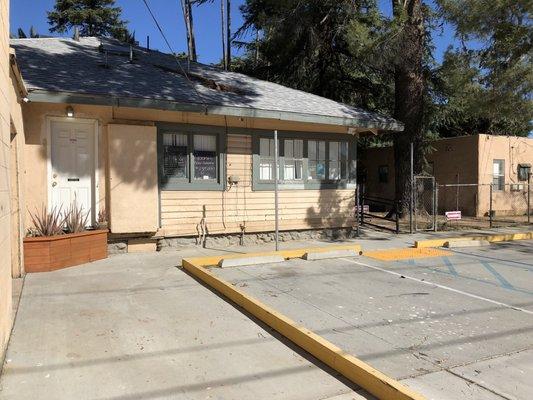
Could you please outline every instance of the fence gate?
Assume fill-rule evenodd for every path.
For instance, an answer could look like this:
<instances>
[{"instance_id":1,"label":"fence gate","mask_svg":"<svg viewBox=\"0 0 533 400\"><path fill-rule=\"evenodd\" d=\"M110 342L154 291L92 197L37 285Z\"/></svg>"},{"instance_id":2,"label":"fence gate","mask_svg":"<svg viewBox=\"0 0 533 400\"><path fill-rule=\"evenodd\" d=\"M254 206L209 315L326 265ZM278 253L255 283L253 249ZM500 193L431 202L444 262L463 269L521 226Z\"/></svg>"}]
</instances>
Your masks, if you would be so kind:
<instances>
[{"instance_id":1,"label":"fence gate","mask_svg":"<svg viewBox=\"0 0 533 400\"><path fill-rule=\"evenodd\" d=\"M414 210L413 214L415 231L435 231L436 229L437 197L435 180L434 176L421 175L417 176L414 176L413 194L414 200Z\"/></svg>"}]
</instances>

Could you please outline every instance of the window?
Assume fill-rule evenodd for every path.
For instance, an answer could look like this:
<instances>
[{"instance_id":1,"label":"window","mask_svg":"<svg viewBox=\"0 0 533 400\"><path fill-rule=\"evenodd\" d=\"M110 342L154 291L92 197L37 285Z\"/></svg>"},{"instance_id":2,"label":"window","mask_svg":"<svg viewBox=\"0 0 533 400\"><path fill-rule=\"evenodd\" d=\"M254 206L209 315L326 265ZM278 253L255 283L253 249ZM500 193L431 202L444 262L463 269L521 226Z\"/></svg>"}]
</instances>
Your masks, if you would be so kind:
<instances>
[{"instance_id":1,"label":"window","mask_svg":"<svg viewBox=\"0 0 533 400\"><path fill-rule=\"evenodd\" d=\"M260 140L260 167L260 179L269 181L275 179L274 172L275 174L274 165L274 139L262 138Z\"/></svg>"},{"instance_id":2,"label":"window","mask_svg":"<svg viewBox=\"0 0 533 400\"><path fill-rule=\"evenodd\" d=\"M355 184L355 163L350 158L355 158L355 148L350 145L356 143L341 139L341 135L334 135L340 139L332 140L308 139L291 132L279 137L279 184L286 189L329 188L345 187L349 184ZM254 189L272 190L274 182L274 141L271 135L265 138L257 134L254 138L253 171L253 181ZM313 134L308 136L319 136Z\"/></svg>"},{"instance_id":3,"label":"window","mask_svg":"<svg viewBox=\"0 0 533 400\"><path fill-rule=\"evenodd\" d=\"M224 169L220 152L220 139L223 135L216 133L206 133L214 130L210 127L188 126L183 128L177 127L160 127L158 151L159 167L159 178L162 189L167 190L175 190L202 189L209 190L222 189L224 181L220 174Z\"/></svg>"},{"instance_id":4,"label":"window","mask_svg":"<svg viewBox=\"0 0 533 400\"><path fill-rule=\"evenodd\" d=\"M518 180L521 181L527 181L529 180L529 176L531 173L531 165L529 164L519 164L518 167Z\"/></svg>"},{"instance_id":5,"label":"window","mask_svg":"<svg viewBox=\"0 0 533 400\"><path fill-rule=\"evenodd\" d=\"M494 161L493 159L493 183L492 181L493 189L496 190L503 191L505 188L504 164L504 160L499 160L495 159Z\"/></svg>"},{"instance_id":6,"label":"window","mask_svg":"<svg viewBox=\"0 0 533 400\"><path fill-rule=\"evenodd\" d=\"M378 167L378 177L379 183L388 183L389 179L389 169L388 165L382 165Z\"/></svg>"},{"instance_id":7,"label":"window","mask_svg":"<svg viewBox=\"0 0 533 400\"><path fill-rule=\"evenodd\" d=\"M348 143L344 142L330 141L329 144L329 156L328 160L329 174L329 179L334 180L347 179L347 175L348 147Z\"/></svg>"},{"instance_id":8,"label":"window","mask_svg":"<svg viewBox=\"0 0 533 400\"><path fill-rule=\"evenodd\" d=\"M188 179L188 152L187 135L171 133L165 133L163 136L163 174L167 177L172 177L180 179Z\"/></svg>"},{"instance_id":9,"label":"window","mask_svg":"<svg viewBox=\"0 0 533 400\"><path fill-rule=\"evenodd\" d=\"M283 152L284 156L283 163L283 179L287 181L296 180L303 180L303 140L297 139L285 139L283 142Z\"/></svg>"},{"instance_id":10,"label":"window","mask_svg":"<svg viewBox=\"0 0 533 400\"><path fill-rule=\"evenodd\" d=\"M194 179L211 180L215 180L217 177L217 152L216 137L212 135L193 135L194 147Z\"/></svg>"},{"instance_id":11,"label":"window","mask_svg":"<svg viewBox=\"0 0 533 400\"><path fill-rule=\"evenodd\" d=\"M326 142L322 141L308 140L308 160L309 178L317 180L324 180L326 176Z\"/></svg>"}]
</instances>

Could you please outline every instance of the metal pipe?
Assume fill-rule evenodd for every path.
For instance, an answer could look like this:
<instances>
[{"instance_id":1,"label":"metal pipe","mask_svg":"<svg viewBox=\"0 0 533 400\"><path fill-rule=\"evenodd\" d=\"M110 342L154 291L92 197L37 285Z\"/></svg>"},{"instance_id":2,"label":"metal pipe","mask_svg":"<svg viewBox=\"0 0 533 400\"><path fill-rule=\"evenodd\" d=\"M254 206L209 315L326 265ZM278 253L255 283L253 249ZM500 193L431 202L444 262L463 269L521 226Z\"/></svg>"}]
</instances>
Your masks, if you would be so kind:
<instances>
[{"instance_id":1,"label":"metal pipe","mask_svg":"<svg viewBox=\"0 0 533 400\"><path fill-rule=\"evenodd\" d=\"M489 225L491 229L493 226L493 185L490 185L490 195L489 214Z\"/></svg>"},{"instance_id":2,"label":"metal pipe","mask_svg":"<svg viewBox=\"0 0 533 400\"><path fill-rule=\"evenodd\" d=\"M279 218L278 211L278 182L279 178L278 155L278 131L274 129L274 156L275 178L274 190L275 198L275 250L278 251L279 249L279 223L278 216Z\"/></svg>"},{"instance_id":3,"label":"metal pipe","mask_svg":"<svg viewBox=\"0 0 533 400\"><path fill-rule=\"evenodd\" d=\"M356 235L359 236L360 236L360 188L359 184L356 184L356 210L355 215L357 224L356 228L357 230Z\"/></svg>"},{"instance_id":4,"label":"metal pipe","mask_svg":"<svg viewBox=\"0 0 533 400\"><path fill-rule=\"evenodd\" d=\"M411 188L410 193L411 195L409 209L410 207L409 214L409 224L410 234L413 234L413 224L414 202L414 144L412 141L410 144L410 190ZM397 212L399 211L398 209Z\"/></svg>"},{"instance_id":5,"label":"metal pipe","mask_svg":"<svg viewBox=\"0 0 533 400\"><path fill-rule=\"evenodd\" d=\"M438 186L436 181L434 177L433 178L433 231L437 233L438 227L437 229L438 218L437 220L438 210Z\"/></svg>"},{"instance_id":6,"label":"metal pipe","mask_svg":"<svg viewBox=\"0 0 533 400\"><path fill-rule=\"evenodd\" d=\"M531 222L531 172L527 174L527 223L530 224Z\"/></svg>"}]
</instances>

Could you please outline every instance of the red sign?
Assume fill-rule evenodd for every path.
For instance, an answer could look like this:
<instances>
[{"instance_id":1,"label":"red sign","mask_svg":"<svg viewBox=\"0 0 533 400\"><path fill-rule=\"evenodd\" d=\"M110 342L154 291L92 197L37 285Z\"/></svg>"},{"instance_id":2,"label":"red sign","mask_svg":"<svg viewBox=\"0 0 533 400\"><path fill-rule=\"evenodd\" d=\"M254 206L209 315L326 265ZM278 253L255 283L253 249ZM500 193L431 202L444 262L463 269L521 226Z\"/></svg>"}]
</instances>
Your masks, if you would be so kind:
<instances>
[{"instance_id":1,"label":"red sign","mask_svg":"<svg viewBox=\"0 0 533 400\"><path fill-rule=\"evenodd\" d=\"M449 212L445 212L445 217L446 215L447 220L461 220L462 218L462 216L461 211L447 211Z\"/></svg>"}]
</instances>

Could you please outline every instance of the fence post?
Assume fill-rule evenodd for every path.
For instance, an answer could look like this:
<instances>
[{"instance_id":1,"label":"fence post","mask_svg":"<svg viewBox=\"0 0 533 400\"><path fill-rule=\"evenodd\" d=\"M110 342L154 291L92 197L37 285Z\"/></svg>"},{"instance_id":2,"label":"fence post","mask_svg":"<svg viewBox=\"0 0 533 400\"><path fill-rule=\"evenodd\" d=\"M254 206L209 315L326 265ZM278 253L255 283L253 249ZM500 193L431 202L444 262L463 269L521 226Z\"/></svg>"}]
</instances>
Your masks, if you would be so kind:
<instances>
[{"instance_id":1,"label":"fence post","mask_svg":"<svg viewBox=\"0 0 533 400\"><path fill-rule=\"evenodd\" d=\"M359 211L360 215L360 221L361 227L364 223L364 186L360 185L359 187L363 189L361 189L360 202L360 207Z\"/></svg>"},{"instance_id":2,"label":"fence post","mask_svg":"<svg viewBox=\"0 0 533 400\"><path fill-rule=\"evenodd\" d=\"M434 177L433 179L433 229L436 233L438 229L437 226L438 204L438 186L436 181Z\"/></svg>"},{"instance_id":3,"label":"fence post","mask_svg":"<svg viewBox=\"0 0 533 400\"><path fill-rule=\"evenodd\" d=\"M493 184L490 184L490 196L489 215L489 225L491 229L493 226Z\"/></svg>"},{"instance_id":4,"label":"fence post","mask_svg":"<svg viewBox=\"0 0 533 400\"><path fill-rule=\"evenodd\" d=\"M413 223L414 203L414 189L415 191L414 184L414 146L413 142L411 142L410 147L410 192L409 217L409 224L410 234L413 234Z\"/></svg>"},{"instance_id":5,"label":"fence post","mask_svg":"<svg viewBox=\"0 0 533 400\"><path fill-rule=\"evenodd\" d=\"M531 222L531 173L530 171L527 175L527 223L530 224Z\"/></svg>"},{"instance_id":6,"label":"fence post","mask_svg":"<svg viewBox=\"0 0 533 400\"><path fill-rule=\"evenodd\" d=\"M396 210L398 211L394 214L396 214L395 224L396 222L396 234L399 234L400 232L400 213L398 212L400 209L401 204L399 203L401 202L397 201L396 206Z\"/></svg>"},{"instance_id":7,"label":"fence post","mask_svg":"<svg viewBox=\"0 0 533 400\"><path fill-rule=\"evenodd\" d=\"M358 183L356 186L356 210L355 215L357 224L356 229L356 236L359 237L360 235L360 186Z\"/></svg>"}]
</instances>

